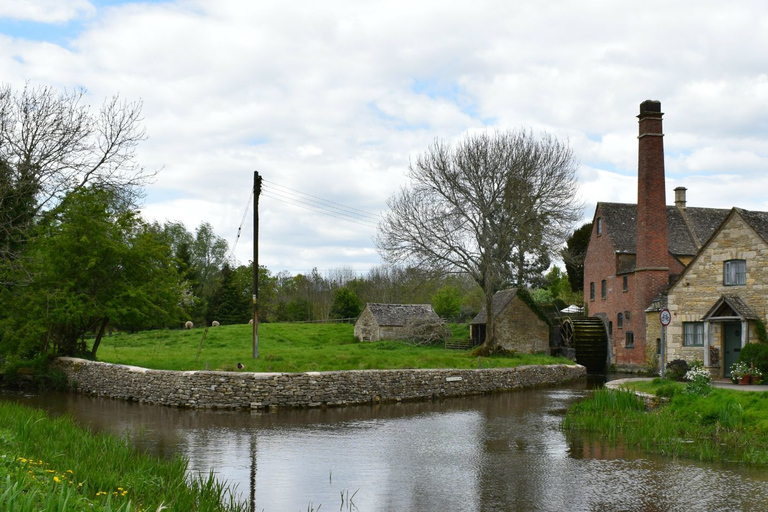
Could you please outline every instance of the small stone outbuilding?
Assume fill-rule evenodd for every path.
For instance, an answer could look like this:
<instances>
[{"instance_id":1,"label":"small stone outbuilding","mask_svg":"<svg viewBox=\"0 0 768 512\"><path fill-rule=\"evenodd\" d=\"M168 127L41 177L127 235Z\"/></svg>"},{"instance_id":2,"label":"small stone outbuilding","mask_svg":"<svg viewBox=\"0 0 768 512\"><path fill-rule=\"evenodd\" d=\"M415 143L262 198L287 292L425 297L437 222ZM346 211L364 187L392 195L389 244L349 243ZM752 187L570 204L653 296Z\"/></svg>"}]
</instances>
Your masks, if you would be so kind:
<instances>
[{"instance_id":1,"label":"small stone outbuilding","mask_svg":"<svg viewBox=\"0 0 768 512\"><path fill-rule=\"evenodd\" d=\"M354 330L355 337L360 341L378 341L384 339L402 339L406 337L405 328L411 322L418 319L440 320L430 304L392 304L368 303L356 322Z\"/></svg>"},{"instance_id":2,"label":"small stone outbuilding","mask_svg":"<svg viewBox=\"0 0 768 512\"><path fill-rule=\"evenodd\" d=\"M494 329L497 342L502 348L520 353L526 353L549 352L550 325L521 298L517 288L497 291L493 298ZM480 345L485 341L487 320L486 311L482 310L470 323L470 333L473 345Z\"/></svg>"}]
</instances>

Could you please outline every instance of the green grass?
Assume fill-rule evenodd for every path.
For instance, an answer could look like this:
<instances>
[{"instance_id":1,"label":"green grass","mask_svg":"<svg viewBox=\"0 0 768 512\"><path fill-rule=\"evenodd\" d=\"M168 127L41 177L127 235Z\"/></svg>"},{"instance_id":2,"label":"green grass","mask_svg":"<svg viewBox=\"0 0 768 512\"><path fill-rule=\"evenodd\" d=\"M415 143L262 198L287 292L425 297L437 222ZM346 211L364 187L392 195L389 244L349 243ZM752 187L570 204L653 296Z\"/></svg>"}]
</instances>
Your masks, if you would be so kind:
<instances>
[{"instance_id":1,"label":"green grass","mask_svg":"<svg viewBox=\"0 0 768 512\"><path fill-rule=\"evenodd\" d=\"M74 424L68 417L50 418L44 412L8 402L0 402L0 511L84 511L98 510L123 512L164 510L181 511L245 511L245 506L234 503L232 493L211 475L188 480L186 475L187 461L178 457L168 461L140 453L128 445L127 440L104 434L94 434Z\"/></svg>"},{"instance_id":2,"label":"green grass","mask_svg":"<svg viewBox=\"0 0 768 512\"><path fill-rule=\"evenodd\" d=\"M208 329L203 342L204 329L147 331L135 334L118 334L104 338L96 357L102 361L157 369L180 370L205 370L207 365L210 370L237 371L237 364L242 362L248 372L295 372L371 369L432 368L477 368L480 363L483 368L562 363L573 364L569 359L539 355L494 356L480 361L468 351L446 350L442 346L432 347L413 346L403 341L358 342L354 337L353 325L348 324L279 323L259 325L259 359L253 360L252 355L253 339L251 325L222 326ZM468 337L468 327L464 325L452 325L453 335Z\"/></svg>"},{"instance_id":3,"label":"green grass","mask_svg":"<svg viewBox=\"0 0 768 512\"><path fill-rule=\"evenodd\" d=\"M637 385L644 391L654 393L664 388L671 402L647 413L638 398L628 391L596 390L592 397L574 406L568 413L563 423L564 429L594 434L600 439L613 443L624 442L627 446L641 448L647 451L708 461L729 461L768 466L768 393L742 392L714 388L708 396L685 393L682 386L675 392L663 381Z\"/></svg>"}]
</instances>

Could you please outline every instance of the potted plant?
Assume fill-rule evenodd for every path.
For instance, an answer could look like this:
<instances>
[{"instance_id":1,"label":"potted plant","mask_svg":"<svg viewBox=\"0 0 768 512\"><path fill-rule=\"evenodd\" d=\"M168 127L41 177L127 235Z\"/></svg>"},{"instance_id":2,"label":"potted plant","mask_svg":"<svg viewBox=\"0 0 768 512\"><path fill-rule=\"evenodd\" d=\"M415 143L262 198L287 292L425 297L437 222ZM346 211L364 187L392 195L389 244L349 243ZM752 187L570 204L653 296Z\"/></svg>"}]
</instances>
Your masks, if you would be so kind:
<instances>
[{"instance_id":1,"label":"potted plant","mask_svg":"<svg viewBox=\"0 0 768 512\"><path fill-rule=\"evenodd\" d=\"M750 380L749 373L748 375L749 367L743 362L737 362L732 364L731 369L731 378L733 383L737 383L740 385L745 385L749 384Z\"/></svg>"},{"instance_id":2,"label":"potted plant","mask_svg":"<svg viewBox=\"0 0 768 512\"><path fill-rule=\"evenodd\" d=\"M762 381L762 373L760 369L756 367L751 363L746 373L749 375L751 385L752 384L760 384Z\"/></svg>"}]
</instances>

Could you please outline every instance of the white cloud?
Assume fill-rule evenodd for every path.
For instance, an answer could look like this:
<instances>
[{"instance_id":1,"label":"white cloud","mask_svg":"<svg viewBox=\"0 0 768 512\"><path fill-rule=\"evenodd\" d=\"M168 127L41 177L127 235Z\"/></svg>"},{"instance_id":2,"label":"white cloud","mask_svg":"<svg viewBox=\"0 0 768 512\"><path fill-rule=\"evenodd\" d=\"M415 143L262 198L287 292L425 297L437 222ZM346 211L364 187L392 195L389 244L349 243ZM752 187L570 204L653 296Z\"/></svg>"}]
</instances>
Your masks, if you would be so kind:
<instances>
[{"instance_id":1,"label":"white cloud","mask_svg":"<svg viewBox=\"0 0 768 512\"><path fill-rule=\"evenodd\" d=\"M47 23L63 23L68 22L85 14L92 14L95 10L92 4L87 0L4 0L0 5L0 18Z\"/></svg>"},{"instance_id":2,"label":"white cloud","mask_svg":"<svg viewBox=\"0 0 768 512\"><path fill-rule=\"evenodd\" d=\"M596 201L635 202L638 104L649 97L663 102L669 197L674 183L689 187L690 204L720 206L725 200L754 209L763 202L765 166L768 161L768 61L768 6L758 1L647 2L641 5L596 0L535 3L484 1L477 3L332 1L291 3L189 0L158 3L130 3L92 10L90 3L73 1L48 4L50 21L87 20L66 48L45 41L0 37L0 74L13 85L29 80L65 87L86 86L94 105L118 91L127 100L143 99L148 140L140 148L140 162L152 170L163 169L148 190L146 216L182 220L191 230L205 220L233 243L251 189L254 169L270 182L377 215L386 208L386 199L404 185L409 162L436 138L454 141L468 131L527 127L568 138L582 167L580 196L592 207ZM376 230L266 197L262 198L261 257L271 269L351 266L368 269L379 262L371 238ZM27 2L2 3L0 15L29 19L44 21L41 14L25 14ZM253 245L243 235L237 246L238 260L249 260ZM245 232L253 228L246 217Z\"/></svg>"}]
</instances>

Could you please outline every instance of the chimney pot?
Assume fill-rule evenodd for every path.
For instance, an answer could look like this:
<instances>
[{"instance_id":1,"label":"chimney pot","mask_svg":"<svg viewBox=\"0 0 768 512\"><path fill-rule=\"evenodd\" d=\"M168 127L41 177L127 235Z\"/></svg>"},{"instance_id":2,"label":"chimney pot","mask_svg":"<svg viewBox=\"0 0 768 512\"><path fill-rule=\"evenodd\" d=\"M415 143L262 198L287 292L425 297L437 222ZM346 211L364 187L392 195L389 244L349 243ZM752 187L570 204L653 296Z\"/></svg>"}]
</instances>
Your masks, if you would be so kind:
<instances>
[{"instance_id":1,"label":"chimney pot","mask_svg":"<svg viewBox=\"0 0 768 512\"><path fill-rule=\"evenodd\" d=\"M686 207L686 187L678 187L674 189L675 195L675 206L682 209Z\"/></svg>"},{"instance_id":2,"label":"chimney pot","mask_svg":"<svg viewBox=\"0 0 768 512\"><path fill-rule=\"evenodd\" d=\"M661 113L661 105L660 101L656 100L651 100L649 99L640 104L640 114L649 113Z\"/></svg>"}]
</instances>

